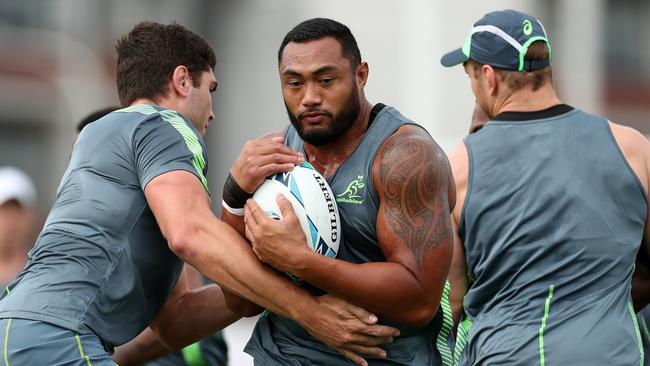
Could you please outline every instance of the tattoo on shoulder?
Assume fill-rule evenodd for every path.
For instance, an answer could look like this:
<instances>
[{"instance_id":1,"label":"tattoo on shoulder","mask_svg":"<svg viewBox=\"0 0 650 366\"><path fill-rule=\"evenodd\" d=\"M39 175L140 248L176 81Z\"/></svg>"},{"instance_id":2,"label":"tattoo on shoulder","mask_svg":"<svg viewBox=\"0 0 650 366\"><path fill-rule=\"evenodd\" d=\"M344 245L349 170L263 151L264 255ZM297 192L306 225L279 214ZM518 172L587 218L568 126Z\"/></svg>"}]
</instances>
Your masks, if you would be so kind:
<instances>
[{"instance_id":1,"label":"tattoo on shoulder","mask_svg":"<svg viewBox=\"0 0 650 366\"><path fill-rule=\"evenodd\" d=\"M421 134L395 134L387 141L380 157L379 175L384 187L384 196L387 221L395 233L409 246L419 267L422 260L428 251L446 241L452 241L452 236L448 198L448 190L450 169L444 153L422 130Z\"/></svg>"}]
</instances>

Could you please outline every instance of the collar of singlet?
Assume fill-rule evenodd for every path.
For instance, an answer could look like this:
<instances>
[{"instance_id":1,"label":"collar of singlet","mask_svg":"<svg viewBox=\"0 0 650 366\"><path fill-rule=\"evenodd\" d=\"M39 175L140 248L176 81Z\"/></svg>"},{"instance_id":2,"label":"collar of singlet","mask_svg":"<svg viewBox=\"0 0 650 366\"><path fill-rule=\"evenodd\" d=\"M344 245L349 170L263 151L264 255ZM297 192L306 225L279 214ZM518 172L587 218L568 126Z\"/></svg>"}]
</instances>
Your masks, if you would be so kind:
<instances>
[{"instance_id":1,"label":"collar of singlet","mask_svg":"<svg viewBox=\"0 0 650 366\"><path fill-rule=\"evenodd\" d=\"M543 110L535 111L522 112L512 111L503 112L491 119L494 121L523 121L543 119L555 117L569 112L573 110L574 108L566 104L558 104Z\"/></svg>"},{"instance_id":2,"label":"collar of singlet","mask_svg":"<svg viewBox=\"0 0 650 366\"><path fill-rule=\"evenodd\" d=\"M385 104L381 103L378 103L374 105L370 113L369 117L368 126L367 128L370 128L371 125L374 121L379 112L385 107Z\"/></svg>"}]
</instances>

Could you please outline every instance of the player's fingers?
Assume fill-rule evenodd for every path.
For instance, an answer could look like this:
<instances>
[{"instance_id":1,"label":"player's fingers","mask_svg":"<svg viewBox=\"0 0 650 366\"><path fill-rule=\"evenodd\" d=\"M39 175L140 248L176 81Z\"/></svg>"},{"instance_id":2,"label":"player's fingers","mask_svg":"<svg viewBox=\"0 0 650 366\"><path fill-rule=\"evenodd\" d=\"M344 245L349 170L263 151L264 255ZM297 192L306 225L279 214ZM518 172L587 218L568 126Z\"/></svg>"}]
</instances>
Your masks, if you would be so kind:
<instances>
[{"instance_id":1,"label":"player's fingers","mask_svg":"<svg viewBox=\"0 0 650 366\"><path fill-rule=\"evenodd\" d=\"M346 309L354 316L366 324L371 325L375 324L378 320L377 316L360 307L347 303Z\"/></svg>"},{"instance_id":2,"label":"player's fingers","mask_svg":"<svg viewBox=\"0 0 650 366\"><path fill-rule=\"evenodd\" d=\"M299 156L303 157L303 153L293 149L283 144L282 141L272 140L256 140L257 143L247 147L249 148L251 153L258 155L267 155L275 153L278 153L286 155Z\"/></svg>"},{"instance_id":3,"label":"player's fingers","mask_svg":"<svg viewBox=\"0 0 650 366\"><path fill-rule=\"evenodd\" d=\"M334 348L345 357L349 359L359 366L366 366L368 365L367 361L360 356L352 352L345 349L339 348Z\"/></svg>"},{"instance_id":4,"label":"player's fingers","mask_svg":"<svg viewBox=\"0 0 650 366\"><path fill-rule=\"evenodd\" d=\"M374 346L366 346L355 344L350 344L345 347L347 351L354 353L356 355L362 355L374 357L385 358L387 355L386 351L381 348Z\"/></svg>"},{"instance_id":5,"label":"player's fingers","mask_svg":"<svg viewBox=\"0 0 650 366\"><path fill-rule=\"evenodd\" d=\"M396 337L400 335L400 331L396 328L384 325L374 324L376 325L367 326L356 333L363 334L374 337Z\"/></svg>"},{"instance_id":6,"label":"player's fingers","mask_svg":"<svg viewBox=\"0 0 650 366\"><path fill-rule=\"evenodd\" d=\"M291 154L287 154L278 152L274 152L269 154L251 156L247 158L247 164L253 168L258 168L263 167L270 164L281 164L290 163L294 165L298 165L304 163L304 159L302 156L298 156Z\"/></svg>"},{"instance_id":7,"label":"player's fingers","mask_svg":"<svg viewBox=\"0 0 650 366\"><path fill-rule=\"evenodd\" d=\"M258 168L260 176L267 177L271 175L276 173L287 172L291 171L296 165L292 163L288 163L278 164L272 163L274 164L269 164Z\"/></svg>"},{"instance_id":8,"label":"player's fingers","mask_svg":"<svg viewBox=\"0 0 650 366\"><path fill-rule=\"evenodd\" d=\"M248 241L252 243L254 239L253 235L248 225L245 225L245 235L248 240Z\"/></svg>"},{"instance_id":9,"label":"player's fingers","mask_svg":"<svg viewBox=\"0 0 650 366\"><path fill-rule=\"evenodd\" d=\"M276 197L276 201L284 219L294 218L295 217L295 213L293 209L293 207L291 203L282 193L278 193Z\"/></svg>"},{"instance_id":10,"label":"player's fingers","mask_svg":"<svg viewBox=\"0 0 650 366\"><path fill-rule=\"evenodd\" d=\"M255 233L259 225L260 225L259 220L260 216L258 215L263 215L259 206L253 199L248 199L245 206L244 217L245 223L247 227L249 227L252 232Z\"/></svg>"},{"instance_id":11,"label":"player's fingers","mask_svg":"<svg viewBox=\"0 0 650 366\"><path fill-rule=\"evenodd\" d=\"M261 139L258 140L264 140L279 143L284 143L284 137L282 136L276 136L267 138Z\"/></svg>"},{"instance_id":12,"label":"player's fingers","mask_svg":"<svg viewBox=\"0 0 650 366\"><path fill-rule=\"evenodd\" d=\"M367 346L371 347L393 342L394 338L391 336L373 336L361 334L356 334L351 338L353 343L363 346Z\"/></svg>"}]
</instances>

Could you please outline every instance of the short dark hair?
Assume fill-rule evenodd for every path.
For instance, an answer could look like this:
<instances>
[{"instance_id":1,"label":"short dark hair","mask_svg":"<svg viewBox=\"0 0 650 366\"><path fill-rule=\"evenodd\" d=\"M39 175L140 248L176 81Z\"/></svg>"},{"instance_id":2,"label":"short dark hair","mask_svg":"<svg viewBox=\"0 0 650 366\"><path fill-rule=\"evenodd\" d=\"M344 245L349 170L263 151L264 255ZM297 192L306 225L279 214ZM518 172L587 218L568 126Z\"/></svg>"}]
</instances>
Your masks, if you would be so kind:
<instances>
[{"instance_id":1,"label":"short dark hair","mask_svg":"<svg viewBox=\"0 0 650 366\"><path fill-rule=\"evenodd\" d=\"M361 55L356 40L348 27L343 24L333 20L325 18L314 18L300 23L287 33L282 42L278 52L278 64L282 61L283 50L289 42L302 43L319 40L326 37L332 37L337 40L341 46L343 56L349 59L354 66L361 64Z\"/></svg>"},{"instance_id":2,"label":"short dark hair","mask_svg":"<svg viewBox=\"0 0 650 366\"><path fill-rule=\"evenodd\" d=\"M145 21L135 25L131 31L120 38L116 43L117 57L116 79L119 98L122 106L127 106L139 98L147 98L155 100L168 94L167 84L177 66L182 65L187 67L194 86L199 87L201 79L201 74L216 66L216 57L214 51L203 38L177 23L166 25Z\"/></svg>"},{"instance_id":3,"label":"short dark hair","mask_svg":"<svg viewBox=\"0 0 650 366\"><path fill-rule=\"evenodd\" d=\"M120 108L116 106L106 107L92 112L86 116L77 124L76 128L76 132L79 133L90 123L95 121L116 110Z\"/></svg>"}]
</instances>

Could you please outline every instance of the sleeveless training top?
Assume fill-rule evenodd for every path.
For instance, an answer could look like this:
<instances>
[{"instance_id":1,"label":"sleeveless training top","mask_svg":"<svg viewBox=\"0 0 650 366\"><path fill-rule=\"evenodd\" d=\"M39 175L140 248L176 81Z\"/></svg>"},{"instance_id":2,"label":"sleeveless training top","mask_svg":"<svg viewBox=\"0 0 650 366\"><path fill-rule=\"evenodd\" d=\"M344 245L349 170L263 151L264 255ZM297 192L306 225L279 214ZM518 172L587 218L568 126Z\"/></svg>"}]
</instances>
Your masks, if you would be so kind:
<instances>
[{"instance_id":1,"label":"sleeveless training top","mask_svg":"<svg viewBox=\"0 0 650 366\"><path fill-rule=\"evenodd\" d=\"M379 200L373 187L371 167L378 150L386 139L404 124L415 124L403 116L395 108L379 105L373 109L377 114L354 152L339 168L335 174L328 182L336 198L340 215L342 236L337 258L353 263L386 262L376 237L376 220L379 204ZM342 357L335 351L312 337L294 321L269 312L258 321L251 339L245 349L261 365L325 365L329 366L350 365L350 361ZM423 328L417 329L395 324L380 318L379 323L394 326L400 329L401 333L400 337L395 338L393 343L382 346L388 353L387 359L368 358L370 364L379 366L396 365L424 365L428 366L451 365L450 332L452 320L448 300L448 287L446 287L440 305L440 309L433 320ZM285 143L295 150L303 151L303 143L293 126L289 126L285 135Z\"/></svg>"},{"instance_id":2,"label":"sleeveless training top","mask_svg":"<svg viewBox=\"0 0 650 366\"><path fill-rule=\"evenodd\" d=\"M630 288L636 255L641 243L647 212L647 198L641 184L621 153L605 118L593 116L565 105L559 105L540 112L505 113L465 140L469 158L468 190L458 231L464 244L470 287L464 299L466 318L459 327L455 356L461 358L460 365L641 365L642 354L639 332L631 302Z\"/></svg>"}]
</instances>

